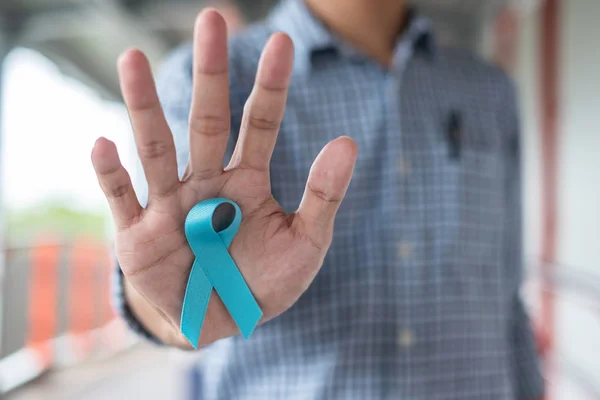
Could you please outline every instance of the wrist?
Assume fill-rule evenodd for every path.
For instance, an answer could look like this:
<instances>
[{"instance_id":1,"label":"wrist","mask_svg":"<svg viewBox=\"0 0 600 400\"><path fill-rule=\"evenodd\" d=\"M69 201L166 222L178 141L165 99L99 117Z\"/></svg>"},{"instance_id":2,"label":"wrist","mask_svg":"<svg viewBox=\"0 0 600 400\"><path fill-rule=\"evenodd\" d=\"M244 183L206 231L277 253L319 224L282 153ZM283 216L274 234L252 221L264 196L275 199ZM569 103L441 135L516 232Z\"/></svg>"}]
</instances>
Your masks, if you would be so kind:
<instances>
[{"instance_id":1,"label":"wrist","mask_svg":"<svg viewBox=\"0 0 600 400\"><path fill-rule=\"evenodd\" d=\"M187 350L194 349L180 332L178 326L170 320L168 316L153 305L133 287L126 277L123 277L124 302L129 309L132 318L146 331L148 336L153 337L163 344L176 347Z\"/></svg>"}]
</instances>

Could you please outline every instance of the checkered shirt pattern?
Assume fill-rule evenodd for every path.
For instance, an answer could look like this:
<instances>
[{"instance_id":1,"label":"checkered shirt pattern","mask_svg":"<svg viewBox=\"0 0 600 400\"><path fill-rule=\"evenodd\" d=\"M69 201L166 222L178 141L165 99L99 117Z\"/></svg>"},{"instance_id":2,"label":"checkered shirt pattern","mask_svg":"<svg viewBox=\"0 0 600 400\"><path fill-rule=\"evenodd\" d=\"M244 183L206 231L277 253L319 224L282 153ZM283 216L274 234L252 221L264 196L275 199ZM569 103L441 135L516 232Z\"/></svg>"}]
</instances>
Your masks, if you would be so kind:
<instances>
[{"instance_id":1,"label":"checkered shirt pattern","mask_svg":"<svg viewBox=\"0 0 600 400\"><path fill-rule=\"evenodd\" d=\"M358 143L359 154L353 179L336 219L334 238L322 269L310 288L289 311L257 328L248 342L241 337L226 338L203 349L196 368L203 399L361 399L535 399L542 396L543 386L530 323L519 294L522 272L519 129L514 86L503 73L466 52L438 47L428 21L416 14L398 42L392 67L384 68L335 37L313 17L301 0L289 0L281 4L267 19L230 40L232 133L229 154L235 145L244 103L251 90L260 52L272 31L286 31L295 43L294 69L286 111L271 164L272 193L286 211L292 212L299 204L312 161L326 142L345 134ZM189 160L188 121L192 87L192 49L186 44L168 59L159 77L159 94L175 139L180 174ZM117 272L114 288L117 307L133 329L155 341L134 317L122 298L122 283ZM451 114L459 117L459 154L453 152L447 124ZM141 198L148 194L144 178L135 185Z\"/></svg>"}]
</instances>

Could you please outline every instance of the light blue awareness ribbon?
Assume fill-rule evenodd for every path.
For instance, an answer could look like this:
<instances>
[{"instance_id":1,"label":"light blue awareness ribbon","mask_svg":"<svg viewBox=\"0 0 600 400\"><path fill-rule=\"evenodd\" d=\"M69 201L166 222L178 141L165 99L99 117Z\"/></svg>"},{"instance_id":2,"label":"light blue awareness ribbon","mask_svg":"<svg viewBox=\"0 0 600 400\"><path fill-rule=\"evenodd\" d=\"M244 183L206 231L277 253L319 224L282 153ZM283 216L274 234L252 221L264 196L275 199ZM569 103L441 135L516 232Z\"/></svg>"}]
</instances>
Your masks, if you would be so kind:
<instances>
[{"instance_id":1,"label":"light blue awareness ribbon","mask_svg":"<svg viewBox=\"0 0 600 400\"><path fill-rule=\"evenodd\" d=\"M239 328L244 338L248 339L262 316L262 312L244 279L227 250L241 224L242 216L239 206L233 201L222 198L214 198L200 202L190 210L185 222L185 233L190 246L196 258L191 269L184 298L181 319L181 331L195 349L197 348L201 329L204 320L212 289L214 288Z\"/></svg>"}]
</instances>

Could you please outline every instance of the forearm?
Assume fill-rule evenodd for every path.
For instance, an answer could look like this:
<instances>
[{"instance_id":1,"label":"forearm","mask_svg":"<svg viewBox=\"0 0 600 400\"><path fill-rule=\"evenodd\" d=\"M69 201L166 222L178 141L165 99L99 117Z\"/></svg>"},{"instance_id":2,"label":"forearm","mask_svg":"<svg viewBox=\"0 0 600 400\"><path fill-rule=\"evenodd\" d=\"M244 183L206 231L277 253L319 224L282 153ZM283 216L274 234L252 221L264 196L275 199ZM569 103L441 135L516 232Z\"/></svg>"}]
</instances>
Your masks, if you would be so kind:
<instances>
[{"instance_id":1,"label":"forearm","mask_svg":"<svg viewBox=\"0 0 600 400\"><path fill-rule=\"evenodd\" d=\"M147 331L166 345L175 347L186 350L192 350L193 348L180 331L179 324L171 321L164 315L129 284L126 278L123 279L124 298L132 312L134 317ZM234 322L229 316L230 315L219 308L225 308L213 291L209 304L202 329L198 347L205 346L217 340L237 334L238 330ZM227 318L222 318L223 315L227 315Z\"/></svg>"},{"instance_id":2,"label":"forearm","mask_svg":"<svg viewBox=\"0 0 600 400\"><path fill-rule=\"evenodd\" d=\"M165 316L133 288L125 278L123 278L124 299L133 314L132 316L151 334L165 345L173 346L185 349L192 349L191 345L187 342L183 336L179 335L177 329L168 320Z\"/></svg>"}]
</instances>

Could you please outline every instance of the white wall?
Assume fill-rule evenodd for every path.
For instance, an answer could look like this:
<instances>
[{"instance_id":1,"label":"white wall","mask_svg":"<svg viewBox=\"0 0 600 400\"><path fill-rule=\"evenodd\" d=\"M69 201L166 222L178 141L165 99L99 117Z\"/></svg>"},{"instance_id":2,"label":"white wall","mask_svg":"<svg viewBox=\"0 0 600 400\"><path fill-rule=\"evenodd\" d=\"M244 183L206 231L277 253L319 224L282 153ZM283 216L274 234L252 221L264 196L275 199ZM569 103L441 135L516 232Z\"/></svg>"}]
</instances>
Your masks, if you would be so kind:
<instances>
[{"instance_id":1,"label":"white wall","mask_svg":"<svg viewBox=\"0 0 600 400\"><path fill-rule=\"evenodd\" d=\"M523 141L524 187L525 243L525 253L527 261L535 262L540 258L541 228L541 186L540 182L541 176L541 154L539 93L538 43L539 39L537 14L528 14L521 22L521 27L516 70L516 77L519 89L520 99L519 99L522 112Z\"/></svg>"},{"instance_id":2,"label":"white wall","mask_svg":"<svg viewBox=\"0 0 600 400\"><path fill-rule=\"evenodd\" d=\"M590 0L563 1L562 52L562 101L563 117L561 127L562 139L560 143L560 160L563 165L560 176L561 188L559 200L561 212L559 222L559 260L563 263L595 273L600 276L600 20L600 1Z\"/></svg>"}]
</instances>

